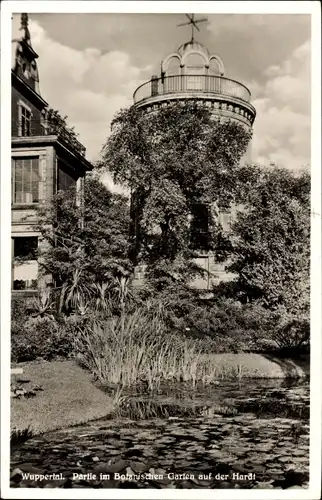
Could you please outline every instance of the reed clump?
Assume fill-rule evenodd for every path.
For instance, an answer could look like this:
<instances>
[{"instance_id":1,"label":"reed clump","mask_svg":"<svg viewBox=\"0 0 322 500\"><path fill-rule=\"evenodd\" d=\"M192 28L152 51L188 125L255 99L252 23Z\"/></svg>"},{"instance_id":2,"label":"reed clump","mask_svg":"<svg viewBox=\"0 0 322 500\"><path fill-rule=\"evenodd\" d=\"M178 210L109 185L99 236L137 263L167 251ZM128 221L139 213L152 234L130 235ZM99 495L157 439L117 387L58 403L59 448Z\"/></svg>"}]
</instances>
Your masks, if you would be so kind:
<instances>
[{"instance_id":1,"label":"reed clump","mask_svg":"<svg viewBox=\"0 0 322 500\"><path fill-rule=\"evenodd\" d=\"M222 364L218 367L218 359L211 353L205 355L202 341L169 332L161 316L148 314L142 308L130 313L125 313L117 317L108 317L104 319L89 322L78 331L77 338L77 350L81 355L83 365L90 370L103 385L126 387L144 387L149 391L158 390L162 382L185 382L195 386L198 382L207 385L219 379L242 376L242 370L240 366L226 366Z\"/></svg>"}]
</instances>

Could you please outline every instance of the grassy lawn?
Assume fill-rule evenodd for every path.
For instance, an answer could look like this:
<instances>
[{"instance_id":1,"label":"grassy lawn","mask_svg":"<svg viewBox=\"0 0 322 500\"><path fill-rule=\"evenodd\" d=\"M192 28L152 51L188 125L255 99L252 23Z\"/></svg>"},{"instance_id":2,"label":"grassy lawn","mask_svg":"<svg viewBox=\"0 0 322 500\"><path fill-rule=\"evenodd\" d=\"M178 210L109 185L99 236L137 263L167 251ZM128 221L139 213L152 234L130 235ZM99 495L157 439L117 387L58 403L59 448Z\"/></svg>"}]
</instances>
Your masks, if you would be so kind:
<instances>
[{"instance_id":1,"label":"grassy lawn","mask_svg":"<svg viewBox=\"0 0 322 500\"><path fill-rule=\"evenodd\" d=\"M73 361L52 361L54 362L22 363L16 366L23 368L23 374L10 376L13 383L21 377L30 380L29 384L21 384L27 388L37 385L42 387L44 391L37 391L36 396L32 398L11 398L11 427L22 430L30 426L34 434L86 422L90 420L106 416L112 409L112 401L110 397L99 389L93 384L91 374L81 368Z\"/></svg>"}]
</instances>

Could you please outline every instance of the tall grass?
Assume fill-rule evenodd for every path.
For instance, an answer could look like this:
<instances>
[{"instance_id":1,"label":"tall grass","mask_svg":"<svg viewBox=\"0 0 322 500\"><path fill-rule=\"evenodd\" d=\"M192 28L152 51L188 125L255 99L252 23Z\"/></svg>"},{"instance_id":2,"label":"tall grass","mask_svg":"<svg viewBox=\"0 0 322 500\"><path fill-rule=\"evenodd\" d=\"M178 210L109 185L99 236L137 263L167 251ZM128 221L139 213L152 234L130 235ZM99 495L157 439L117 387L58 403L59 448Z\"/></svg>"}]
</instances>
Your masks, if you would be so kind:
<instances>
[{"instance_id":1,"label":"tall grass","mask_svg":"<svg viewBox=\"0 0 322 500\"><path fill-rule=\"evenodd\" d=\"M160 314L149 314L145 309L139 309L132 313L125 313L118 317L108 318L88 324L78 332L77 348L82 354L82 362L97 378L103 384L124 387L142 387L142 382L149 391L158 390L162 382L189 382L193 387L199 382L209 384L220 378L241 376L241 369L220 367L216 366L216 359L210 354L202 354L200 342L175 335L168 332Z\"/></svg>"}]
</instances>

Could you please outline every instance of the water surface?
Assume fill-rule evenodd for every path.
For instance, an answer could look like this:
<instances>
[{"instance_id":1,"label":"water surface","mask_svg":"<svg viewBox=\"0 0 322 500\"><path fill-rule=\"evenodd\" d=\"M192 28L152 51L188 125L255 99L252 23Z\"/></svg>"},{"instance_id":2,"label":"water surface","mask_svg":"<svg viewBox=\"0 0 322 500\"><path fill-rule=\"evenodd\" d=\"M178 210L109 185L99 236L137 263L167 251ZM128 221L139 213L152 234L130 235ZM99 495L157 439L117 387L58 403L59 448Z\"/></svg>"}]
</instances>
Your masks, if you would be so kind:
<instances>
[{"instance_id":1,"label":"water surface","mask_svg":"<svg viewBox=\"0 0 322 500\"><path fill-rule=\"evenodd\" d=\"M226 381L207 388L199 387L193 392L186 387L164 388L163 394L152 395L140 394L134 395L123 403L117 415L81 426L48 433L30 440L12 453L11 469L18 468L31 474L27 480L12 482L13 486L45 487L136 488L285 488L308 487L309 455L309 381L267 380L243 380L239 381ZM61 474L41 481L35 481L33 474Z\"/></svg>"}]
</instances>

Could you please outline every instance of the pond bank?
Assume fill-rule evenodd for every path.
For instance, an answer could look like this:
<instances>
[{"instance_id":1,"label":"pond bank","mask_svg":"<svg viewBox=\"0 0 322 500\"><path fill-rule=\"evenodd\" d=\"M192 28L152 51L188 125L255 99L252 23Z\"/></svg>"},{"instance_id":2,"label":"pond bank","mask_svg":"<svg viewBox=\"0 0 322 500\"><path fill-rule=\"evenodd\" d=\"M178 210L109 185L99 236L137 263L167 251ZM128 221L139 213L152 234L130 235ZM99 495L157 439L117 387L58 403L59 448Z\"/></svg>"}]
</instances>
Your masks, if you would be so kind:
<instances>
[{"instance_id":1,"label":"pond bank","mask_svg":"<svg viewBox=\"0 0 322 500\"><path fill-rule=\"evenodd\" d=\"M283 357L273 353L260 353L242 352L240 353L224 353L211 355L215 363L219 373L225 374L226 373L234 374L239 378L304 378L310 375L310 358L307 354L299 356L298 358L292 357Z\"/></svg>"},{"instance_id":2,"label":"pond bank","mask_svg":"<svg viewBox=\"0 0 322 500\"><path fill-rule=\"evenodd\" d=\"M91 374L78 366L74 360L66 361L38 362L22 363L16 366L23 368L23 374L10 377L13 384L21 379L30 380L22 385L31 389L35 386L40 386L43 390L37 392L35 397L29 398L11 398L11 429L23 430L29 427L35 435L56 429L60 429L102 418L111 413L113 409L113 399L105 392L94 385ZM308 356L297 360L286 358L279 358L270 354L240 353L212 354L218 367L219 380L223 378L225 373L234 374L236 378L280 378L303 378L309 375L310 362Z\"/></svg>"}]
</instances>

